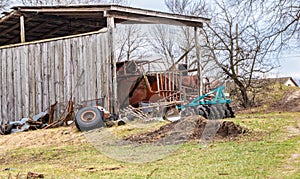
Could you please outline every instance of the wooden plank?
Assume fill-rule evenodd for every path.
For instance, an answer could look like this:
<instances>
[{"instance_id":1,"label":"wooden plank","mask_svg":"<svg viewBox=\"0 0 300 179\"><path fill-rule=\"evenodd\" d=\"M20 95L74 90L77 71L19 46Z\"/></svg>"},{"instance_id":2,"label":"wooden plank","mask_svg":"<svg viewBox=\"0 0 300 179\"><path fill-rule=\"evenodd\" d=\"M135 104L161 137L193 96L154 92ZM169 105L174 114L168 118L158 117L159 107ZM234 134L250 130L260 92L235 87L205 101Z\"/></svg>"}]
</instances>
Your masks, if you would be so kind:
<instances>
[{"instance_id":1,"label":"wooden plank","mask_svg":"<svg viewBox=\"0 0 300 179\"><path fill-rule=\"evenodd\" d=\"M1 84L3 93L2 100L3 98L2 105L2 109L3 117L5 120L5 122L9 121L8 110L8 83L7 78L8 80L7 74L8 74L7 70L8 62L8 58L7 49L4 49L5 52L2 55L3 58L2 59L3 64L2 67L3 68L2 75L2 80Z\"/></svg>"},{"instance_id":2,"label":"wooden plank","mask_svg":"<svg viewBox=\"0 0 300 179\"><path fill-rule=\"evenodd\" d=\"M109 53L109 48L108 41L109 35L107 32L104 39L103 37L102 48L102 52L106 52L102 55L104 62L104 67L103 71L107 71L106 72L103 77L105 82L103 88L105 93L102 95L106 97L105 102L106 100L106 109L109 109L110 105L111 96L110 96L111 78L111 65Z\"/></svg>"},{"instance_id":3,"label":"wooden plank","mask_svg":"<svg viewBox=\"0 0 300 179\"><path fill-rule=\"evenodd\" d=\"M62 111L64 110L62 104L66 101L68 101L65 98L65 91L64 87L65 83L64 78L64 64L63 53L63 49L62 44L59 44L58 51L60 52L57 55L57 56L59 60L58 62L59 66L58 74L59 74L58 80L59 82L59 91L57 93L59 94L59 98L58 113L57 115L59 115L64 112Z\"/></svg>"},{"instance_id":4,"label":"wooden plank","mask_svg":"<svg viewBox=\"0 0 300 179\"><path fill-rule=\"evenodd\" d=\"M34 108L34 112L35 114L43 110L43 73L42 69L43 67L42 62L43 64L43 59L44 59L48 58L43 56L44 53L47 49L47 44L38 44L34 46L36 47L35 51L35 62L34 64L35 68L36 82L35 86L36 92L36 102L34 102L36 107Z\"/></svg>"},{"instance_id":5,"label":"wooden plank","mask_svg":"<svg viewBox=\"0 0 300 179\"><path fill-rule=\"evenodd\" d=\"M2 60L3 61L2 57L2 53L5 52L0 50L0 58L1 59L0 61L0 79L2 82L2 69L3 71L2 66ZM0 101L0 109L3 109L2 108L2 100L3 96L2 91L2 84L0 87L0 98L1 96ZM3 113L2 110L1 110L0 111L0 119L1 117L0 121L0 125L2 125L4 121L3 117Z\"/></svg>"},{"instance_id":6,"label":"wooden plank","mask_svg":"<svg viewBox=\"0 0 300 179\"><path fill-rule=\"evenodd\" d=\"M52 48L51 49L49 54L48 52L48 57L49 75L49 87L48 104L48 112L50 109L50 105L54 104L56 101L56 90L55 84L56 74L55 72L60 69L55 69L55 63L56 59L55 55L57 52L57 47L56 43L51 44ZM56 117L54 113L54 118Z\"/></svg>"},{"instance_id":7,"label":"wooden plank","mask_svg":"<svg viewBox=\"0 0 300 179\"><path fill-rule=\"evenodd\" d=\"M199 42L198 29L196 26L194 29L195 45L196 53L197 65L197 69L198 85L198 96L201 96L203 93L202 76L202 71L201 64L202 66L201 58L201 54L200 54L201 52Z\"/></svg>"},{"instance_id":8,"label":"wooden plank","mask_svg":"<svg viewBox=\"0 0 300 179\"><path fill-rule=\"evenodd\" d=\"M34 115L34 111L36 107L35 105L36 99L36 86L35 69L35 64L34 66L35 60L35 55L34 51L35 49L35 45L29 45L27 49L28 57L28 91L29 89L28 98L28 106L29 116L30 116Z\"/></svg>"},{"instance_id":9,"label":"wooden plank","mask_svg":"<svg viewBox=\"0 0 300 179\"><path fill-rule=\"evenodd\" d=\"M46 45L48 46L44 46L42 53L42 68L41 70L43 75L42 77L43 81L42 84L43 92L43 96L42 111L46 110L50 105L49 100L49 64L48 59L51 58L51 54L54 53L53 44L53 42L51 42Z\"/></svg>"},{"instance_id":10,"label":"wooden plank","mask_svg":"<svg viewBox=\"0 0 300 179\"><path fill-rule=\"evenodd\" d=\"M21 61L21 67L22 85L22 93L21 97L22 101L21 106L22 104L22 113L24 117L30 116L29 109L29 77L30 73L29 68L29 61L28 52L29 46L23 46L20 50L22 58Z\"/></svg>"},{"instance_id":11,"label":"wooden plank","mask_svg":"<svg viewBox=\"0 0 300 179\"><path fill-rule=\"evenodd\" d=\"M11 122L16 120L14 115L15 113L14 109L15 107L14 102L15 104L14 91L14 70L13 61L14 59L12 49L7 49L7 90L8 94L7 107L8 111L7 116Z\"/></svg>"},{"instance_id":12,"label":"wooden plank","mask_svg":"<svg viewBox=\"0 0 300 179\"><path fill-rule=\"evenodd\" d=\"M89 88L88 84L89 76L88 78L89 72L88 59L87 50L87 46L85 45L87 41L86 42L87 38L85 36L83 39L82 37L83 49L82 54L83 58L81 58L82 64L82 66L85 71L84 77L83 80L84 81L83 86L83 91L81 91L83 95L83 96L82 100L84 101L88 100L88 96Z\"/></svg>"},{"instance_id":13,"label":"wooden plank","mask_svg":"<svg viewBox=\"0 0 300 179\"><path fill-rule=\"evenodd\" d=\"M66 50L68 50L64 53L66 53L66 61L68 73L67 71L68 88L67 86L68 92L67 91L68 99L67 97L68 103L70 99L71 100L73 101L73 78L72 78L74 73L74 69L72 55L72 50L71 39L67 39L66 41L65 39L66 45Z\"/></svg>"},{"instance_id":14,"label":"wooden plank","mask_svg":"<svg viewBox=\"0 0 300 179\"><path fill-rule=\"evenodd\" d=\"M97 73L96 72L96 57L95 48L96 50L95 36L93 35L92 34L89 38L89 42L90 46L89 50L90 58L90 68L91 66L90 75L90 99L95 99L97 98L96 93L97 93L96 84Z\"/></svg>"},{"instance_id":15,"label":"wooden plank","mask_svg":"<svg viewBox=\"0 0 300 179\"><path fill-rule=\"evenodd\" d=\"M112 103L110 106L110 111L113 113L118 114L119 112L118 96L117 91L117 84L116 65L116 59L114 53L115 53L114 36L114 32L115 22L113 17L107 17L107 21L108 33L109 36L108 41L109 47L110 63L112 66L112 70L111 76L112 74L111 85L111 91L110 91L112 99Z\"/></svg>"},{"instance_id":16,"label":"wooden plank","mask_svg":"<svg viewBox=\"0 0 300 179\"><path fill-rule=\"evenodd\" d=\"M15 120L19 120L20 119L18 115L20 111L19 110L19 106L18 102L19 94L18 95L19 91L18 89L19 85L19 78L20 76L18 74L18 66L20 65L18 61L19 61L19 57L18 48L14 48L16 49L10 49L14 52L12 52L13 58L12 65L13 63L13 80L13 84L12 88L14 92L14 97L13 95L14 101L14 105L13 109L14 109L13 115L14 113L14 118Z\"/></svg>"},{"instance_id":17,"label":"wooden plank","mask_svg":"<svg viewBox=\"0 0 300 179\"><path fill-rule=\"evenodd\" d=\"M79 38L78 41L78 50L79 56L77 70L78 68L76 79L77 77L78 87L77 85L78 102L81 103L84 99L84 82L85 70L83 66L83 49L82 38Z\"/></svg>"},{"instance_id":18,"label":"wooden plank","mask_svg":"<svg viewBox=\"0 0 300 179\"><path fill-rule=\"evenodd\" d=\"M62 40L63 52L64 70L64 87L65 91L64 96L64 102L66 105L71 96L71 82L72 84L71 75L70 56L70 41L68 40L64 40L63 42Z\"/></svg>"},{"instance_id":19,"label":"wooden plank","mask_svg":"<svg viewBox=\"0 0 300 179\"><path fill-rule=\"evenodd\" d=\"M106 73L110 70L106 68L107 66L106 62L108 62L104 59L107 59L106 52L104 46L105 48L105 37L100 34L98 34L98 37L97 37L99 45L98 52L98 56L100 56L100 58L98 62L100 66L100 67L98 70L99 75L99 79L100 79L98 83L99 84L98 89L101 91L98 91L99 95L99 96L103 98L102 103L104 104L102 104L104 108L109 109L108 106L106 93L107 89L105 87L108 82L108 80L104 77L108 75Z\"/></svg>"},{"instance_id":20,"label":"wooden plank","mask_svg":"<svg viewBox=\"0 0 300 179\"><path fill-rule=\"evenodd\" d=\"M1 119L2 123L6 123L7 121L7 101L6 86L7 88L6 79L6 71L7 71L6 67L7 67L6 63L7 59L6 52L8 50L4 49L2 50L0 50L1 52L1 62L0 60L1 68L1 100Z\"/></svg>"},{"instance_id":21,"label":"wooden plank","mask_svg":"<svg viewBox=\"0 0 300 179\"><path fill-rule=\"evenodd\" d=\"M24 43L25 41L25 29L24 16L20 16L20 37L21 43Z\"/></svg>"},{"instance_id":22,"label":"wooden plank","mask_svg":"<svg viewBox=\"0 0 300 179\"><path fill-rule=\"evenodd\" d=\"M21 60L21 47L20 47L13 49L14 51L14 59L13 63L14 69L14 84L13 89L14 87L14 91L15 97L14 95L15 100L15 104L14 112L16 121L17 120L21 119L23 117L22 110L22 94L21 94L23 91L22 82L23 78L21 76Z\"/></svg>"},{"instance_id":23,"label":"wooden plank","mask_svg":"<svg viewBox=\"0 0 300 179\"><path fill-rule=\"evenodd\" d=\"M55 107L56 110L55 110L53 115L54 121L58 118L60 109L61 97L62 93L61 95L60 90L62 81L61 83L60 78L61 75L60 70L61 72L60 61L61 60L60 58L61 50L59 45L58 44L55 50L54 57L54 61L52 62L54 66L52 70L54 74L53 75L52 73L54 82L53 91L53 96L55 96L55 101L57 101L57 105ZM52 100L51 102L51 106L53 104Z\"/></svg>"},{"instance_id":24,"label":"wooden plank","mask_svg":"<svg viewBox=\"0 0 300 179\"><path fill-rule=\"evenodd\" d=\"M78 40L76 39L70 39L71 41L71 48L70 46L71 52L71 61L73 69L72 74L72 92L74 104L78 104L78 94L77 85L79 82L77 80L78 68Z\"/></svg>"},{"instance_id":25,"label":"wooden plank","mask_svg":"<svg viewBox=\"0 0 300 179\"><path fill-rule=\"evenodd\" d=\"M100 72L103 72L103 66L101 62L102 58L101 54L101 39L102 37L98 34L96 34L95 37L96 42L95 46L96 62L96 77L97 77L95 81L96 94L97 98L103 97L102 96L102 91L101 87L102 82L105 82L102 79L103 73Z\"/></svg>"}]
</instances>

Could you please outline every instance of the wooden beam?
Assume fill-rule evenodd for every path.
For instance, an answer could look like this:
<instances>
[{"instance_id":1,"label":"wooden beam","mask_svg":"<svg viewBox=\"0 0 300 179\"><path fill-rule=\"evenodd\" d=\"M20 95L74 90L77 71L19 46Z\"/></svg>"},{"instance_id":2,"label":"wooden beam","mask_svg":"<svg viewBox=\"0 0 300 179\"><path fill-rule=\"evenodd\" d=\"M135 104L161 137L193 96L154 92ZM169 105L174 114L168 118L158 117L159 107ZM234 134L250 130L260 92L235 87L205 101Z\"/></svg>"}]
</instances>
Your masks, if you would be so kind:
<instances>
[{"instance_id":1,"label":"wooden beam","mask_svg":"<svg viewBox=\"0 0 300 179\"><path fill-rule=\"evenodd\" d=\"M15 10L13 11L7 15L1 18L0 19L0 24L6 21L12 17L16 15L18 15L18 14Z\"/></svg>"},{"instance_id":2,"label":"wooden beam","mask_svg":"<svg viewBox=\"0 0 300 179\"><path fill-rule=\"evenodd\" d=\"M24 17L22 14L20 17L20 37L21 43L24 43L25 41L25 26Z\"/></svg>"},{"instance_id":3,"label":"wooden beam","mask_svg":"<svg viewBox=\"0 0 300 179\"><path fill-rule=\"evenodd\" d=\"M50 38L48 37L54 34L67 27L68 25L69 24L64 24L58 27L53 30L52 30L47 34L44 35L39 38L39 39Z\"/></svg>"},{"instance_id":4,"label":"wooden beam","mask_svg":"<svg viewBox=\"0 0 300 179\"><path fill-rule=\"evenodd\" d=\"M47 24L49 23L46 21L42 23L38 25L37 25L33 28L32 28L26 32L28 33L27 34L31 33L29 32L33 32L37 30L38 30L43 27Z\"/></svg>"},{"instance_id":5,"label":"wooden beam","mask_svg":"<svg viewBox=\"0 0 300 179\"><path fill-rule=\"evenodd\" d=\"M198 29L196 26L194 29L194 32L195 46L196 52L197 64L197 68L198 84L198 96L200 96L203 94L202 90L203 92L202 77L202 69L201 64L202 64L201 60L201 56L200 52L201 53L199 44Z\"/></svg>"},{"instance_id":6,"label":"wooden beam","mask_svg":"<svg viewBox=\"0 0 300 179\"><path fill-rule=\"evenodd\" d=\"M200 22L205 23L203 22L209 23L210 21L210 19L202 17L194 16L190 16L175 14L163 12L150 10L136 8L121 6L111 6L110 10L113 11L118 11L123 13L127 13L136 14L140 16L141 17L140 15L145 15L151 17L149 16L160 18L164 18L176 20L192 21L196 22Z\"/></svg>"},{"instance_id":7,"label":"wooden beam","mask_svg":"<svg viewBox=\"0 0 300 179\"><path fill-rule=\"evenodd\" d=\"M74 13L99 12L104 11L110 9L107 7L91 7L93 6L87 7L70 7L72 6L66 7L61 7L57 8L49 7L44 6L46 7L20 7L19 10L21 12L38 13L59 13L63 12Z\"/></svg>"},{"instance_id":8,"label":"wooden beam","mask_svg":"<svg viewBox=\"0 0 300 179\"><path fill-rule=\"evenodd\" d=\"M133 24L134 23L139 23L158 24L164 24L181 26L185 26L198 27L202 28L203 27L203 23L202 22L192 21L185 20L172 18L162 17L156 17L143 15L127 14L116 12L107 12L106 14L107 16L111 16L117 19L122 19L130 22L131 20Z\"/></svg>"},{"instance_id":9,"label":"wooden beam","mask_svg":"<svg viewBox=\"0 0 300 179\"><path fill-rule=\"evenodd\" d=\"M20 27L20 23L19 22L9 28L7 28L7 29L0 32L0 35L4 35L7 34L7 33L12 31Z\"/></svg>"},{"instance_id":10,"label":"wooden beam","mask_svg":"<svg viewBox=\"0 0 300 179\"><path fill-rule=\"evenodd\" d=\"M17 22L16 24L7 29L0 32L0 36L3 35L4 35L17 29L18 29L19 32L19 29L17 28L20 28L20 22ZM31 18L26 18L24 22L24 24L25 24L31 20Z\"/></svg>"},{"instance_id":11,"label":"wooden beam","mask_svg":"<svg viewBox=\"0 0 300 179\"><path fill-rule=\"evenodd\" d=\"M38 16L34 15L27 16L31 18L32 18L36 21L46 22L44 23L48 24L52 25L57 25L57 23L59 23L63 24L63 23L72 25L83 26L92 28L96 28L99 27L99 29L100 29L107 25L104 19L104 17L102 21L97 21L94 19L87 19L83 18L83 19L70 18L70 19L63 17L58 17L50 15L42 15Z\"/></svg>"},{"instance_id":12,"label":"wooden beam","mask_svg":"<svg viewBox=\"0 0 300 179\"><path fill-rule=\"evenodd\" d=\"M116 61L114 53L115 48L114 43L114 30L115 26L114 17L110 16L108 16L107 19L107 25L109 36L109 50L111 65L112 74L110 90L111 96L110 103L110 111L115 114L118 114L119 112L119 108L117 90L117 76L116 69L117 71L116 65Z\"/></svg>"}]
</instances>

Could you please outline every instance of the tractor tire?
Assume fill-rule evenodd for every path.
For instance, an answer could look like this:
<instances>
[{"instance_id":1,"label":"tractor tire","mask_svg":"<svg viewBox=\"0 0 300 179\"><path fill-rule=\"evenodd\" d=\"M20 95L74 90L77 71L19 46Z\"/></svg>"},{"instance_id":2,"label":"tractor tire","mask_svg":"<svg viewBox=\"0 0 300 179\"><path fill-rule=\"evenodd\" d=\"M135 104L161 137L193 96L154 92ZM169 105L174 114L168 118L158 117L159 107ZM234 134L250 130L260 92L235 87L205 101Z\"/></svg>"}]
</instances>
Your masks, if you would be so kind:
<instances>
[{"instance_id":1,"label":"tractor tire","mask_svg":"<svg viewBox=\"0 0 300 179\"><path fill-rule=\"evenodd\" d=\"M87 107L80 109L77 113L75 117L75 123L77 128L81 131L87 131L92 130L98 128L104 127L106 126L104 121L103 114L98 108L94 107Z\"/></svg>"},{"instance_id":2,"label":"tractor tire","mask_svg":"<svg viewBox=\"0 0 300 179\"><path fill-rule=\"evenodd\" d=\"M204 107L207 112L207 119L211 120L215 119L215 115L213 109L212 110L211 106L205 105Z\"/></svg>"},{"instance_id":3,"label":"tractor tire","mask_svg":"<svg viewBox=\"0 0 300 179\"><path fill-rule=\"evenodd\" d=\"M202 106L199 106L197 109L199 115L203 116L204 118L208 119L208 111L206 110L207 109Z\"/></svg>"},{"instance_id":4,"label":"tractor tire","mask_svg":"<svg viewBox=\"0 0 300 179\"><path fill-rule=\"evenodd\" d=\"M220 115L218 110L216 106L214 105L210 106L210 107L213 114L212 120L213 118L213 120L220 119Z\"/></svg>"},{"instance_id":5,"label":"tractor tire","mask_svg":"<svg viewBox=\"0 0 300 179\"><path fill-rule=\"evenodd\" d=\"M218 112L218 119L224 119L225 117L225 113L224 106L222 105L215 105L215 107Z\"/></svg>"},{"instance_id":6,"label":"tractor tire","mask_svg":"<svg viewBox=\"0 0 300 179\"><path fill-rule=\"evenodd\" d=\"M235 117L234 113L232 109L229 105L228 102L225 107L225 112L226 118L235 118Z\"/></svg>"}]
</instances>

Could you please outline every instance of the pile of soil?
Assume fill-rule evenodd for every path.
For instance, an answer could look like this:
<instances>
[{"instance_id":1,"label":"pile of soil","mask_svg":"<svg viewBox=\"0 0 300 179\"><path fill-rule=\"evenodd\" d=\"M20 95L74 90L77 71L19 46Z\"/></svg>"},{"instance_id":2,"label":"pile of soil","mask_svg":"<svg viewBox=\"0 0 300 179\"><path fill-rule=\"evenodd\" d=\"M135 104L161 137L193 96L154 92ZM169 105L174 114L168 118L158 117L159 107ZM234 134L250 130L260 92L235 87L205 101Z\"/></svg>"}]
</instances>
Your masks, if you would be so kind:
<instances>
[{"instance_id":1,"label":"pile of soil","mask_svg":"<svg viewBox=\"0 0 300 179\"><path fill-rule=\"evenodd\" d=\"M193 116L187 117L182 119L165 125L156 130L140 134L129 136L125 140L129 142L142 143L176 144L186 142L192 140L214 140L228 138L236 137L247 132L248 130L238 125L231 121L215 120L208 120L200 116Z\"/></svg>"}]
</instances>

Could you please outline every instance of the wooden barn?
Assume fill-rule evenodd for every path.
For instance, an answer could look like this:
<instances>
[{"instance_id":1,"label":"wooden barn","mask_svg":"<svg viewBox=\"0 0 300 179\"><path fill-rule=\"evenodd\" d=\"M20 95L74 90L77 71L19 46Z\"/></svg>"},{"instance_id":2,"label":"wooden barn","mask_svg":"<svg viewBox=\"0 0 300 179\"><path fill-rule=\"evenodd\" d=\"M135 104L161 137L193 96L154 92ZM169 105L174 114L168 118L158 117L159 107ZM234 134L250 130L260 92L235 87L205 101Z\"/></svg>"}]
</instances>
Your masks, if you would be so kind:
<instances>
[{"instance_id":1,"label":"wooden barn","mask_svg":"<svg viewBox=\"0 0 300 179\"><path fill-rule=\"evenodd\" d=\"M194 27L197 33L197 28L201 28L209 19L200 17L186 16L116 5L82 5L74 6L13 7L11 12L5 14L0 20L0 77L1 83L0 92L1 96L0 105L0 123L17 120L23 117L28 117L48 109L51 104L58 102L57 110L59 114L65 110L65 106L70 99L78 105L91 100L99 99L104 107L108 109L112 112L118 113L118 99L116 73L116 61L114 55L114 29L118 23L123 23L127 21L136 24L142 23L184 25Z\"/></svg>"}]
</instances>

